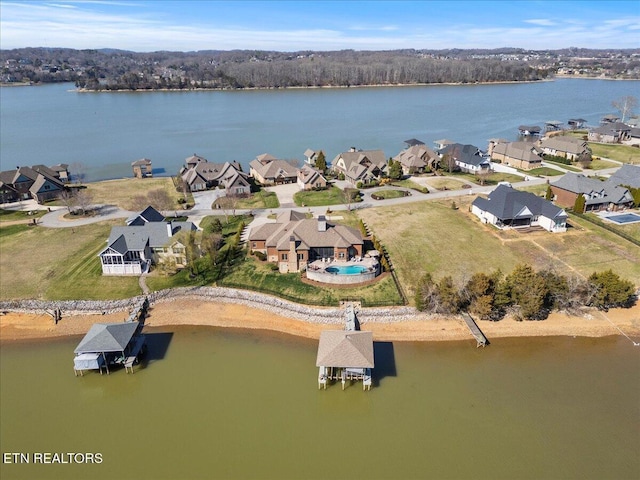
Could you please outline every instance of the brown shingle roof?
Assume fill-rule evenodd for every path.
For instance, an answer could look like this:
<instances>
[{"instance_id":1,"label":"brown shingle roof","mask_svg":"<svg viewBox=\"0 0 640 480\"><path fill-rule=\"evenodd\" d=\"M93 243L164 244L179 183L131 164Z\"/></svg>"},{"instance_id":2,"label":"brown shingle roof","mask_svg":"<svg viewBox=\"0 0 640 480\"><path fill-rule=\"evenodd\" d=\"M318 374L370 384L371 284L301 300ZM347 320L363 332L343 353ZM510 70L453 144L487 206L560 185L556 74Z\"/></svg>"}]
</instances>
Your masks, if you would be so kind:
<instances>
[{"instance_id":1,"label":"brown shingle roof","mask_svg":"<svg viewBox=\"0 0 640 480\"><path fill-rule=\"evenodd\" d=\"M317 355L316 366L337 367L373 368L374 364L373 341L372 332L364 331L356 331L327 330L321 332Z\"/></svg>"}]
</instances>

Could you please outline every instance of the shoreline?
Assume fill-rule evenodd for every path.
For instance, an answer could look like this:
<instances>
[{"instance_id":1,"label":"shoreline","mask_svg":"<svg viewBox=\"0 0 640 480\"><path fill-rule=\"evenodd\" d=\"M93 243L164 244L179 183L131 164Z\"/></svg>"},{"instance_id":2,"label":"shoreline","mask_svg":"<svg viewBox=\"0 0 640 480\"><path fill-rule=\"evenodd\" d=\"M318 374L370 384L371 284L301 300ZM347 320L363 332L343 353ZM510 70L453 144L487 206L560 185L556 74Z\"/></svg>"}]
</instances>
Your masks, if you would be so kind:
<instances>
[{"instance_id":1,"label":"shoreline","mask_svg":"<svg viewBox=\"0 0 640 480\"><path fill-rule=\"evenodd\" d=\"M315 323L295 319L254 307L232 303L182 299L152 304L145 322L145 328L167 330L183 326L217 327L272 331L309 339L318 339L322 330L342 329L342 323ZM582 317L569 316L563 313L552 313L547 320L520 322L507 318L497 322L479 321L478 325L490 342L495 339L513 337L546 337L550 336L603 337L624 334L632 338L640 338L640 303L629 309L613 309L608 312L593 311ZM42 313L16 313L10 312L0 316L0 343L6 343L43 341L85 334L94 323L123 322L128 315L128 311L102 315L92 314L65 316L56 326L50 315ZM372 331L376 341L394 341L427 342L474 340L463 320L455 318L429 318L417 315L416 319L388 323L372 321L363 322L360 328L364 331Z\"/></svg>"}]
</instances>

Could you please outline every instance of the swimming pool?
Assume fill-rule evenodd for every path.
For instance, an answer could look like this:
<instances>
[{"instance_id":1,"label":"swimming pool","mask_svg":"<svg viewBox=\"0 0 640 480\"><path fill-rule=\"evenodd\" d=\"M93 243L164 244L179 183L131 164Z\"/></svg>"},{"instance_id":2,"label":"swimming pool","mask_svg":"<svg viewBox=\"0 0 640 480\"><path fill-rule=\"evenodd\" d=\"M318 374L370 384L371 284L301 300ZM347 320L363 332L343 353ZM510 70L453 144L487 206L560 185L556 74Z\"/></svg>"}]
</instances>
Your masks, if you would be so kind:
<instances>
[{"instance_id":1,"label":"swimming pool","mask_svg":"<svg viewBox=\"0 0 640 480\"><path fill-rule=\"evenodd\" d=\"M344 275L358 275L366 272L370 269L367 267L356 265L348 265L346 266L331 266L325 269L326 272L335 274Z\"/></svg>"},{"instance_id":2,"label":"swimming pool","mask_svg":"<svg viewBox=\"0 0 640 480\"><path fill-rule=\"evenodd\" d=\"M640 222L640 215L633 213L627 213L623 214L610 216L605 217L606 219L614 222L620 224L624 224L631 223Z\"/></svg>"}]
</instances>

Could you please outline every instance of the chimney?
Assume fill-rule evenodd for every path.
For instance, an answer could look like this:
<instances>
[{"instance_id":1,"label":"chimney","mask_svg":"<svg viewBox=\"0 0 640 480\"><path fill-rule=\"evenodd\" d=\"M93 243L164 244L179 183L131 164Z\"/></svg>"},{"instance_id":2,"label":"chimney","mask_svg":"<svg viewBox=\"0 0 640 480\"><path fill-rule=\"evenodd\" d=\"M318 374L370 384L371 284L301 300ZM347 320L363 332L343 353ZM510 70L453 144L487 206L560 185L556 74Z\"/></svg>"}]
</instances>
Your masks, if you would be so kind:
<instances>
[{"instance_id":1,"label":"chimney","mask_svg":"<svg viewBox=\"0 0 640 480\"><path fill-rule=\"evenodd\" d=\"M357 148L355 147L350 147L349 152L356 152L357 150Z\"/></svg>"},{"instance_id":2,"label":"chimney","mask_svg":"<svg viewBox=\"0 0 640 480\"><path fill-rule=\"evenodd\" d=\"M167 233L169 238L171 238L173 235L173 231L172 224L171 222L167 222L166 227L167 225Z\"/></svg>"},{"instance_id":3,"label":"chimney","mask_svg":"<svg viewBox=\"0 0 640 480\"><path fill-rule=\"evenodd\" d=\"M324 232L327 230L326 217L323 215L319 215L318 218L318 231L320 232Z\"/></svg>"}]
</instances>

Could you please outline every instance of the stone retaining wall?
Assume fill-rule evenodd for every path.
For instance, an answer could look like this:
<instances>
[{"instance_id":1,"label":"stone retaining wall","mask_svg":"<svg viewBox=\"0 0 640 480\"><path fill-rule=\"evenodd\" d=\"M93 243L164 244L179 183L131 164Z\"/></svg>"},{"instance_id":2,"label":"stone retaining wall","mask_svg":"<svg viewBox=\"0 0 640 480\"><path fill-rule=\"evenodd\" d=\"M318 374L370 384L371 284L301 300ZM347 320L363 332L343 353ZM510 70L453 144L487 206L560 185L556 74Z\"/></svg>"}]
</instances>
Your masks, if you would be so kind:
<instances>
[{"instance_id":1,"label":"stone retaining wall","mask_svg":"<svg viewBox=\"0 0 640 480\"><path fill-rule=\"evenodd\" d=\"M153 292L146 297L151 305L183 299L192 299L196 301L207 301L239 304L263 310L286 317L313 323L333 324L340 325L344 324L344 310L339 308L324 308L312 307L287 301L277 297L250 291L220 287L184 287ZM128 299L108 301L95 301L85 300L63 301L21 300L0 302L0 311L30 313L36 312L41 313L61 309L63 316L95 314L110 314L135 309L145 297L139 296ZM368 322L391 323L417 319L418 311L412 307L380 307L378 308L358 308L358 319L363 324Z\"/></svg>"}]
</instances>

